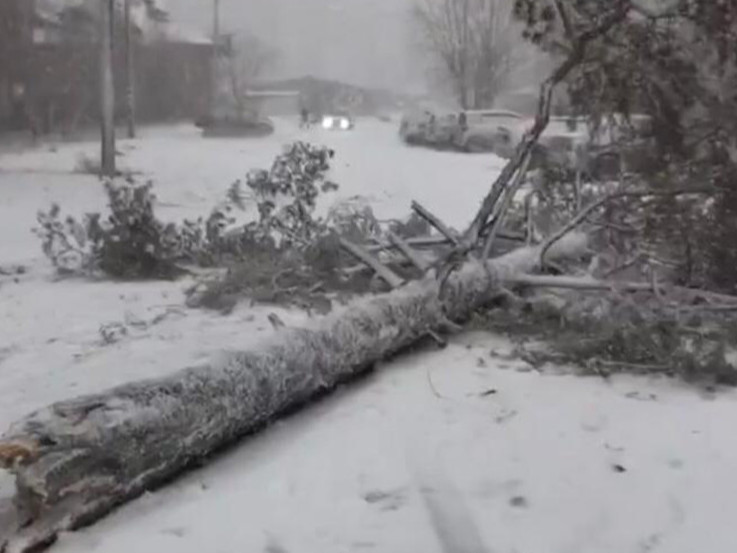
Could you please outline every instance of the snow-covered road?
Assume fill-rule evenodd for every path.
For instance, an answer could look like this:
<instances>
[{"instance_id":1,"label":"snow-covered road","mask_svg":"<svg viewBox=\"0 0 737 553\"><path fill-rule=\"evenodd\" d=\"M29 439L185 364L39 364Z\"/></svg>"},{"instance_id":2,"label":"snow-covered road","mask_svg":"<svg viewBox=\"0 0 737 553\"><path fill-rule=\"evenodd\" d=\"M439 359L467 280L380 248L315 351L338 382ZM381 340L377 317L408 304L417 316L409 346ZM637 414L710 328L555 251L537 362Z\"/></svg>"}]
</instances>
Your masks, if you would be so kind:
<instances>
[{"instance_id":1,"label":"snow-covered road","mask_svg":"<svg viewBox=\"0 0 737 553\"><path fill-rule=\"evenodd\" d=\"M491 354L510 348L505 339L477 334L458 338L448 349L404 356L369 377L300 414L283 421L166 488L131 503L91 528L62 537L54 553L190 553L248 553L442 552L441 541L457 543L444 553L467 553L483 541L486 553L734 553L737 539L731 525L737 514L737 446L733 439L731 419L737 416L737 393L722 392L710 398L673 382L626 378L611 381L529 372L524 364ZM0 277L0 427L49 402L127 381L171 372L223 348L241 349L271 331L266 316L273 309L241 307L227 317L182 308L182 290L188 283L93 283L76 280L53 282L31 230L37 209L55 200L76 214L103 208L104 196L94 178L72 173L77 155L97 151L91 142L0 156L0 267L23 263L26 273ZM350 134L299 131L287 122L268 141L203 140L187 127L148 130L139 141L121 143L124 165L155 181L164 219L205 214L232 183L254 167L267 167L284 142L299 138L328 144L336 150L335 176L342 198L358 194L372 198L378 217L404 216L415 198L456 227L464 226L502 163L496 158L408 149L398 142L395 126L368 120ZM126 328L127 334L114 344L102 345L99 328L112 322ZM11 493L10 480L0 476L0 501ZM302 314L279 313L288 324L302 320Z\"/></svg>"}]
</instances>

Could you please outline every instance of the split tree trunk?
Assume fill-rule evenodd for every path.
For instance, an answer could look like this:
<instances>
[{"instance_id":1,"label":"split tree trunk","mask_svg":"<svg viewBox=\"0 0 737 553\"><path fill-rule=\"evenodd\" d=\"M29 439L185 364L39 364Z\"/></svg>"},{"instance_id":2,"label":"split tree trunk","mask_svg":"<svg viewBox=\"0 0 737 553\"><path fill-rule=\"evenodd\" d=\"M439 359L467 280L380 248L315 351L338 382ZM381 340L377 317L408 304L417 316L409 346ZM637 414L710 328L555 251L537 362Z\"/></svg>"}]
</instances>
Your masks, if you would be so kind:
<instances>
[{"instance_id":1,"label":"split tree trunk","mask_svg":"<svg viewBox=\"0 0 737 553\"><path fill-rule=\"evenodd\" d=\"M0 530L0 551L18 553L53 541L58 533L95 521L117 505L175 476L194 462L340 383L357 375L452 321L462 320L499 294L502 283L535 268L540 258L540 247L521 248L485 264L469 263L447 281L441 293L437 280L430 278L408 284L396 291L359 302L309 328L281 330L269 341L249 351L228 354L213 363L180 371L165 378L132 383L95 395L57 403L17 422L0 442L0 461L16 478L15 508ZM581 234L571 234L554 246L547 256L558 257L582 254L587 242Z\"/></svg>"}]
</instances>

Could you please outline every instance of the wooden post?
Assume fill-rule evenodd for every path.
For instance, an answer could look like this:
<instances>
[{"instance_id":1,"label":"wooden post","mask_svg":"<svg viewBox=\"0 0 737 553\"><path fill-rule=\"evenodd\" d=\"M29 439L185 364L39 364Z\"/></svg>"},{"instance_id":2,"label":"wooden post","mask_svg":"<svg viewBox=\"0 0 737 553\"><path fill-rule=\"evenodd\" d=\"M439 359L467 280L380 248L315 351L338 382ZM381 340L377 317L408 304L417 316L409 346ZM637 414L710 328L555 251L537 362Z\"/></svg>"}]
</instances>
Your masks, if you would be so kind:
<instances>
[{"instance_id":1,"label":"wooden post","mask_svg":"<svg viewBox=\"0 0 737 553\"><path fill-rule=\"evenodd\" d=\"M133 39L133 31L131 19L131 0L125 0L124 9L124 13L126 60L126 84L127 130L128 138L136 138L135 110L135 75L134 52L135 45Z\"/></svg>"},{"instance_id":2,"label":"wooden post","mask_svg":"<svg viewBox=\"0 0 737 553\"><path fill-rule=\"evenodd\" d=\"M114 110L115 105L112 61L113 53L113 26L114 0L100 0L101 4L100 30L101 34L101 80L100 84L101 104L101 172L103 176L111 177L115 175L115 143Z\"/></svg>"}]
</instances>

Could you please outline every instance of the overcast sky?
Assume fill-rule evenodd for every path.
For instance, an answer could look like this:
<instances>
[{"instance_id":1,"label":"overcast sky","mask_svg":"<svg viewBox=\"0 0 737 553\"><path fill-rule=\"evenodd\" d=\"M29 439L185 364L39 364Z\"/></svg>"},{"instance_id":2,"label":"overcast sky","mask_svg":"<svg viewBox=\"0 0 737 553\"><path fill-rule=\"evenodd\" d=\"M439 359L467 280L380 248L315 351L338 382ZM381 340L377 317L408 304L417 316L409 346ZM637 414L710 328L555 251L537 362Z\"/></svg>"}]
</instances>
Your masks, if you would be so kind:
<instances>
[{"instance_id":1,"label":"overcast sky","mask_svg":"<svg viewBox=\"0 0 737 553\"><path fill-rule=\"evenodd\" d=\"M409 12L413 0L221 0L221 25L225 31L248 31L274 44L282 53L278 76L299 76L308 74L337 79L356 84L384 87L400 90L415 90L423 84L423 70L413 59L412 37L409 31ZM174 19L210 34L212 27L212 7L214 0L168 0L165 4Z\"/></svg>"}]
</instances>

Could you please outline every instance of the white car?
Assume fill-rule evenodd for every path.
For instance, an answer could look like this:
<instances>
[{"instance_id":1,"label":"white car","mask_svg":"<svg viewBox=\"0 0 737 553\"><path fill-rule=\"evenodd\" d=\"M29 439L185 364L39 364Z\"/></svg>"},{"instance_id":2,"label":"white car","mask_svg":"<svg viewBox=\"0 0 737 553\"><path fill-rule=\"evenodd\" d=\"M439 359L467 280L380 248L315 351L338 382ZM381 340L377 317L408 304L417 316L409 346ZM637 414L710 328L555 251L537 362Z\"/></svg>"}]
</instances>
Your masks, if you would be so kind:
<instances>
[{"instance_id":1,"label":"white car","mask_svg":"<svg viewBox=\"0 0 737 553\"><path fill-rule=\"evenodd\" d=\"M321 122L321 128L328 130L338 130L345 131L352 130L355 126L355 122L351 116L345 112L337 112L323 115Z\"/></svg>"},{"instance_id":2,"label":"white car","mask_svg":"<svg viewBox=\"0 0 737 553\"><path fill-rule=\"evenodd\" d=\"M402 140L409 144L422 144L425 140L428 127L433 115L429 109L423 110L414 110L404 114L401 119L399 133Z\"/></svg>"},{"instance_id":3,"label":"white car","mask_svg":"<svg viewBox=\"0 0 737 553\"><path fill-rule=\"evenodd\" d=\"M459 129L454 141L457 148L467 152L492 152L505 158L511 157L514 149L521 139L529 120L518 113L506 110L468 110L458 115Z\"/></svg>"}]
</instances>

